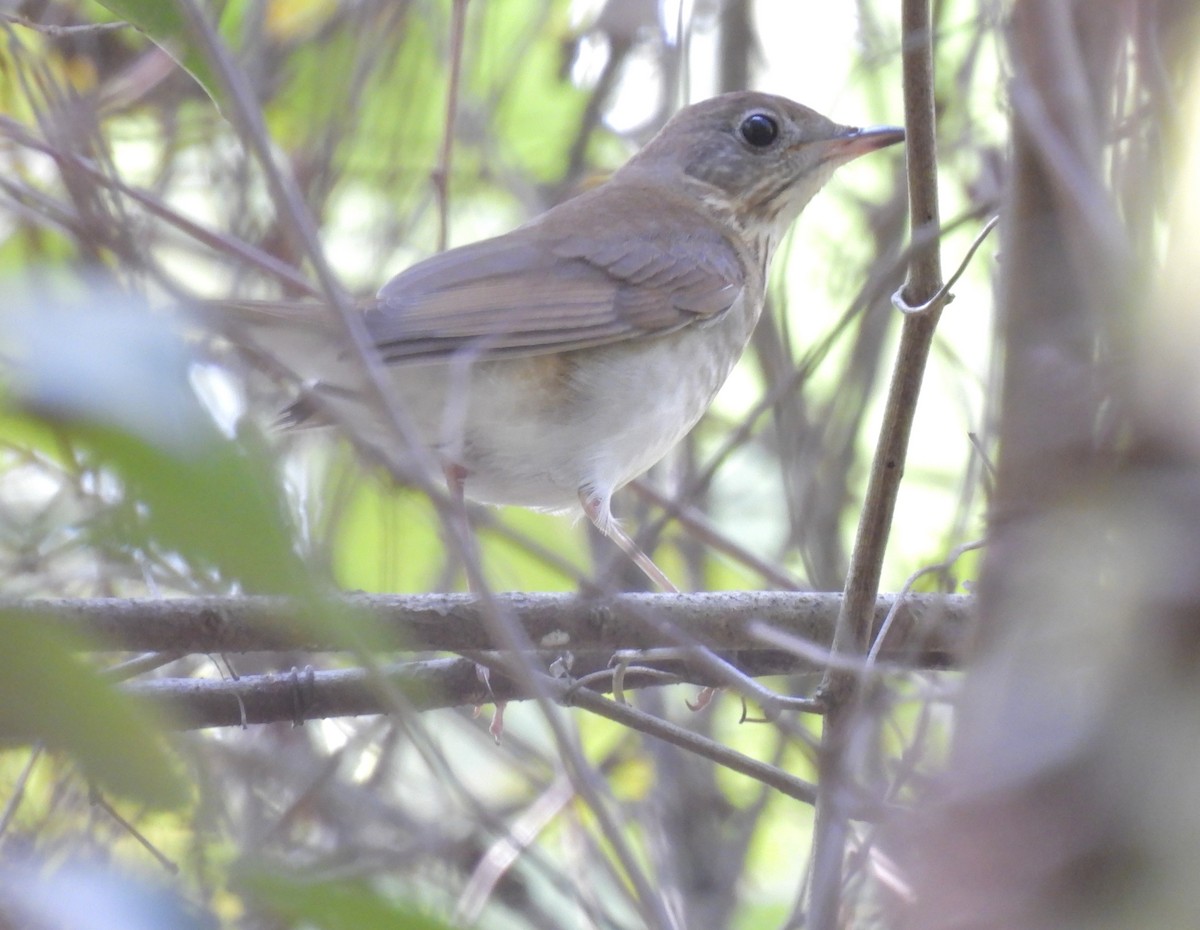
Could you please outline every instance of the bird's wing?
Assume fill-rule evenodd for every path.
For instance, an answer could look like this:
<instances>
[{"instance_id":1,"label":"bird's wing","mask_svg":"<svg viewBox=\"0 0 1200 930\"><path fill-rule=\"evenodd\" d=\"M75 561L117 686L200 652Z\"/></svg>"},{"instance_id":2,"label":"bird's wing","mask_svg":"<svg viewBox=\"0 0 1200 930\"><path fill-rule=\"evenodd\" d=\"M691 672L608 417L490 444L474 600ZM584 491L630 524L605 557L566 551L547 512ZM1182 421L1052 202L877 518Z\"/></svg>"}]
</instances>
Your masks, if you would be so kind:
<instances>
[{"instance_id":1,"label":"bird's wing","mask_svg":"<svg viewBox=\"0 0 1200 930\"><path fill-rule=\"evenodd\" d=\"M386 362L433 360L464 350L491 357L541 354L615 342L641 334L666 332L721 314L731 306L743 290L745 273L735 249L710 221L683 203L653 204L636 188L606 191L602 200L586 195L507 235L442 253L403 272L384 286L366 317L367 327ZM604 221L615 209L622 217L621 230Z\"/></svg>"}]
</instances>

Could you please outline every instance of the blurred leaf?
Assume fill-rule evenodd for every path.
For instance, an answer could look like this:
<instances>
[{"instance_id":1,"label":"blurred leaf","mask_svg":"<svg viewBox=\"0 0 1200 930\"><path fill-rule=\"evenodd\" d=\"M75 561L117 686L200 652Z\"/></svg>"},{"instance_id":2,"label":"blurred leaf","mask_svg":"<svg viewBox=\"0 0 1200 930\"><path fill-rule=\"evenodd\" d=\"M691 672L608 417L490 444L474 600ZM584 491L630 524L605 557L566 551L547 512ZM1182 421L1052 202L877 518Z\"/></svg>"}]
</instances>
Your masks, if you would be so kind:
<instances>
[{"instance_id":1,"label":"blurred leaf","mask_svg":"<svg viewBox=\"0 0 1200 930\"><path fill-rule=\"evenodd\" d=\"M544 16L551 23L531 21L527 5L517 0L505 0L487 7L487 30L481 30L472 83L483 100L498 87L505 88L494 112L506 159L517 163L539 180L545 182L560 180L579 127L589 94L560 74L563 58L563 38L569 31L567 4L557 3Z\"/></svg>"},{"instance_id":2,"label":"blurred leaf","mask_svg":"<svg viewBox=\"0 0 1200 930\"><path fill-rule=\"evenodd\" d=\"M114 690L97 672L75 657L70 642L23 617L18 611L3 611L0 620L0 740L40 741L71 754L88 777L110 792L157 807L179 806L187 797L188 788L175 769L156 722L145 710Z\"/></svg>"},{"instance_id":3,"label":"blurred leaf","mask_svg":"<svg viewBox=\"0 0 1200 930\"><path fill-rule=\"evenodd\" d=\"M199 569L217 569L223 577L239 580L254 592L296 593L305 589L306 576L291 546L291 534L284 518L283 506L265 458L246 443L225 441L213 431L191 456L181 456L124 432L80 425L71 432L95 454L95 463L111 469L125 481L125 499L108 528L124 545L176 549Z\"/></svg>"},{"instance_id":4,"label":"blurred leaf","mask_svg":"<svg viewBox=\"0 0 1200 930\"><path fill-rule=\"evenodd\" d=\"M190 375L195 360L176 320L132 303L130 297L96 284L71 300L49 292L18 296L0 319L0 343L11 355L10 378L14 401L36 417L56 425L86 451L87 465L108 470L120 483L120 492L103 525L92 527L124 546L176 550L191 562L262 592L302 593L308 578L293 549L283 503L267 457L250 435L235 440L223 435L191 386Z\"/></svg>"},{"instance_id":5,"label":"blurred leaf","mask_svg":"<svg viewBox=\"0 0 1200 930\"><path fill-rule=\"evenodd\" d=\"M389 203L402 204L428 183L428 170L434 165L442 135L445 75L439 56L439 38L422 16L406 16L399 46L384 49L366 44L371 38L341 30L300 45L289 52L287 73L263 111L272 138L285 148L299 150L336 140L343 178L378 182L387 188L379 192ZM362 77L363 59L370 54L379 57L379 62ZM402 154L403 162L397 166L394 155Z\"/></svg>"},{"instance_id":6,"label":"blurred leaf","mask_svg":"<svg viewBox=\"0 0 1200 930\"><path fill-rule=\"evenodd\" d=\"M206 930L217 927L216 921L174 892L109 868L92 863L74 862L56 867L52 873L39 862L10 862L0 866L0 900L5 906L0 919L20 914L20 925L78 930ZM5 927L18 925L4 920Z\"/></svg>"},{"instance_id":7,"label":"blurred leaf","mask_svg":"<svg viewBox=\"0 0 1200 930\"><path fill-rule=\"evenodd\" d=\"M383 592L424 591L438 574L445 557L436 512L426 496L418 492L394 487L382 480L361 480L338 520L333 556L335 560L335 575L341 587L356 590Z\"/></svg>"},{"instance_id":8,"label":"blurred leaf","mask_svg":"<svg viewBox=\"0 0 1200 930\"><path fill-rule=\"evenodd\" d=\"M278 41L290 41L307 40L324 28L337 14L341 5L337 0L269 0L266 7L264 26L268 34Z\"/></svg>"},{"instance_id":9,"label":"blurred leaf","mask_svg":"<svg viewBox=\"0 0 1200 930\"><path fill-rule=\"evenodd\" d=\"M484 531L478 534L483 556L485 570L495 586L501 590L572 591L577 586L570 576L545 563L540 556L529 552L500 533ZM587 525L577 514L543 513L516 507L506 507L496 512L505 525L586 572L591 561L587 546Z\"/></svg>"},{"instance_id":10,"label":"blurred leaf","mask_svg":"<svg viewBox=\"0 0 1200 930\"><path fill-rule=\"evenodd\" d=\"M141 31L169 55L194 78L209 97L220 106L225 96L215 74L204 55L191 39L190 30L178 8L171 0L97 0L100 4Z\"/></svg>"},{"instance_id":11,"label":"blurred leaf","mask_svg":"<svg viewBox=\"0 0 1200 930\"><path fill-rule=\"evenodd\" d=\"M365 882L325 882L311 883L283 876L258 872L242 878L243 890L280 917L291 922L289 926L314 926L323 930L373 930L377 928L403 928L407 930L451 930L451 925L418 910L386 899Z\"/></svg>"},{"instance_id":12,"label":"blurred leaf","mask_svg":"<svg viewBox=\"0 0 1200 930\"><path fill-rule=\"evenodd\" d=\"M0 273L5 275L21 273L33 264L66 264L78 254L75 243L60 231L53 228L41 228L37 237L15 236L0 237ZM10 179L26 180L27 171L22 171L22 166L18 165L13 168L14 175ZM0 107L0 111L10 114L7 108ZM0 70L5 66L0 58Z\"/></svg>"},{"instance_id":13,"label":"blurred leaf","mask_svg":"<svg viewBox=\"0 0 1200 930\"><path fill-rule=\"evenodd\" d=\"M736 921L733 926L735 930L757 930L764 927L781 926L785 924L790 914L790 909L786 904L775 901L761 903L752 900L745 909L736 915Z\"/></svg>"}]
</instances>

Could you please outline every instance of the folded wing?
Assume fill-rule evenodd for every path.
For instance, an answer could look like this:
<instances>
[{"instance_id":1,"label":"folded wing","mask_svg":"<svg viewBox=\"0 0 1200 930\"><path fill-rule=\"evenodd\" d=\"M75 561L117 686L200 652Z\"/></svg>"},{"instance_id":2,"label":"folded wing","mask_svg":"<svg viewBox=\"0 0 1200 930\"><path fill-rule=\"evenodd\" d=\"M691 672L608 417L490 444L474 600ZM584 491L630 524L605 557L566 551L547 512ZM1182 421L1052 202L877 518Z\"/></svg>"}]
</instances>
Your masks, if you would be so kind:
<instances>
[{"instance_id":1,"label":"folded wing","mask_svg":"<svg viewBox=\"0 0 1200 930\"><path fill-rule=\"evenodd\" d=\"M556 352L615 342L643 334L667 332L724 314L742 292L745 275L736 251L707 218L685 204L657 203L636 187L616 189L609 187L600 198L587 194L506 235L442 253L407 270L384 286L366 317L367 328L386 362L433 360L466 350L492 357ZM605 220L616 212L622 218L619 226Z\"/></svg>"}]
</instances>

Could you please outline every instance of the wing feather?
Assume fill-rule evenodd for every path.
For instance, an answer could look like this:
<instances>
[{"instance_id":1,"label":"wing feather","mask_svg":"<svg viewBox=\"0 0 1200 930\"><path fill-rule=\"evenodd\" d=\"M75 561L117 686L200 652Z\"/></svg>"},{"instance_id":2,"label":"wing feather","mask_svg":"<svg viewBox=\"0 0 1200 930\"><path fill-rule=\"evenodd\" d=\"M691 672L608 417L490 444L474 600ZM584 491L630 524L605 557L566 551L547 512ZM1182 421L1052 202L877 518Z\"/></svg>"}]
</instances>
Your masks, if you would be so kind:
<instances>
[{"instance_id":1,"label":"wing feather","mask_svg":"<svg viewBox=\"0 0 1200 930\"><path fill-rule=\"evenodd\" d=\"M387 362L434 359L465 350L489 356L524 355L575 349L623 340L642 334L667 332L726 312L742 291L746 275L736 250L707 217L685 202L668 200L659 206L635 186L615 187L611 185L566 203L507 235L441 253L401 273L381 289L366 318L368 329ZM604 221L615 213L621 217L620 225Z\"/></svg>"}]
</instances>

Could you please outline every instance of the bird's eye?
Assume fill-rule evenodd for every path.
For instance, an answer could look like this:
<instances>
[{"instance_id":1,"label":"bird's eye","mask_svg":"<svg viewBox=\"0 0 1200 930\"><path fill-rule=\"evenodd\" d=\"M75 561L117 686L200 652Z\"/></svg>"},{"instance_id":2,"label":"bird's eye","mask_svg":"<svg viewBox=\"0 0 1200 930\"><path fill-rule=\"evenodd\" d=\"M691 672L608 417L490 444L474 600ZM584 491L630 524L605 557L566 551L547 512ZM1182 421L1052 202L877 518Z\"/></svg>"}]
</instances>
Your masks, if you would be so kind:
<instances>
[{"instance_id":1,"label":"bird's eye","mask_svg":"<svg viewBox=\"0 0 1200 930\"><path fill-rule=\"evenodd\" d=\"M745 118L739 127L739 131L743 139L751 146L757 148L765 148L769 146L778 138L779 128L777 121L771 116L764 113L753 113Z\"/></svg>"}]
</instances>

